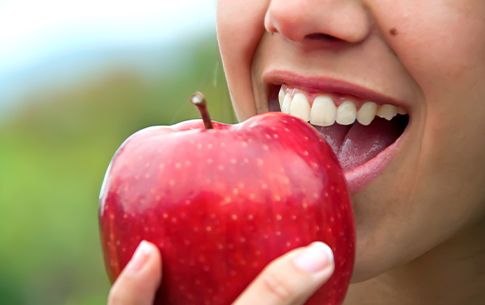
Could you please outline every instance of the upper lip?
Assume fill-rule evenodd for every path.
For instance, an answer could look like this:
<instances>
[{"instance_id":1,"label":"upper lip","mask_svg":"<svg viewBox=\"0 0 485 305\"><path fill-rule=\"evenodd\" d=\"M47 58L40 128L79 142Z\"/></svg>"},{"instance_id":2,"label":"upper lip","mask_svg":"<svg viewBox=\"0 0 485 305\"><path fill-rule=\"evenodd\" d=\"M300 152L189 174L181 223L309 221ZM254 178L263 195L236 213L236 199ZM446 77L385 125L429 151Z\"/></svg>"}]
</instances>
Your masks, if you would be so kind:
<instances>
[{"instance_id":1,"label":"upper lip","mask_svg":"<svg viewBox=\"0 0 485 305\"><path fill-rule=\"evenodd\" d=\"M271 70L262 75L264 83L269 86L280 85L284 84L292 88L297 88L310 93L324 93L335 94L354 97L361 100L366 100L374 102L378 104L390 104L401 107L405 109L409 108L405 101L397 99L353 83L344 80L322 76L304 76L293 72L282 70Z\"/></svg>"}]
</instances>

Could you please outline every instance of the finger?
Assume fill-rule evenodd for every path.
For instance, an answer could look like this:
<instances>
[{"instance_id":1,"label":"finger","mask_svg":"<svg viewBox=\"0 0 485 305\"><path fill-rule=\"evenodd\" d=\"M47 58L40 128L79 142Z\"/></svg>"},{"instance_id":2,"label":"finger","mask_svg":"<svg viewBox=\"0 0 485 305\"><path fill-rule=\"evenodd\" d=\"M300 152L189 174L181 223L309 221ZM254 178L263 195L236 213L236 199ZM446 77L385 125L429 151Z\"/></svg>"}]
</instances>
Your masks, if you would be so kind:
<instances>
[{"instance_id":1,"label":"finger","mask_svg":"<svg viewBox=\"0 0 485 305\"><path fill-rule=\"evenodd\" d=\"M136 250L131 260L124 269L111 288L108 299L108 305L152 305L156 291L160 283L161 277L161 260L160 255L156 246L146 241L142 241Z\"/></svg>"},{"instance_id":2,"label":"finger","mask_svg":"<svg viewBox=\"0 0 485 305\"><path fill-rule=\"evenodd\" d=\"M327 245L321 242L315 242L304 248L298 248L273 261L263 271L252 283L235 302L234 305L251 305L255 304L276 305L297 305L302 304L325 282L329 279L334 269L334 263L332 251Z\"/></svg>"}]
</instances>

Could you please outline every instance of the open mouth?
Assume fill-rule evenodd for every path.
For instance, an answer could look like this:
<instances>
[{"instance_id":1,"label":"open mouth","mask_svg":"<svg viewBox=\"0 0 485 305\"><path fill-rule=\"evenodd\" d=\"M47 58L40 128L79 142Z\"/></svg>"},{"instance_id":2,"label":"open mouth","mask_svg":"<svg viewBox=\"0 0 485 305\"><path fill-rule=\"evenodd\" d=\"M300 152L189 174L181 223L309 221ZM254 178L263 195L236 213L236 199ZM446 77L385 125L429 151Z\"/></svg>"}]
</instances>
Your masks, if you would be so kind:
<instances>
[{"instance_id":1,"label":"open mouth","mask_svg":"<svg viewBox=\"0 0 485 305\"><path fill-rule=\"evenodd\" d=\"M307 121L319 131L321 135L332 148L338 158L350 185L354 190L375 176L384 167L384 163L390 159L390 149L404 133L408 125L409 117L407 110L398 105L373 101L353 96L331 92L312 92L286 84L270 85L269 106L269 111L281 111Z\"/></svg>"}]
</instances>

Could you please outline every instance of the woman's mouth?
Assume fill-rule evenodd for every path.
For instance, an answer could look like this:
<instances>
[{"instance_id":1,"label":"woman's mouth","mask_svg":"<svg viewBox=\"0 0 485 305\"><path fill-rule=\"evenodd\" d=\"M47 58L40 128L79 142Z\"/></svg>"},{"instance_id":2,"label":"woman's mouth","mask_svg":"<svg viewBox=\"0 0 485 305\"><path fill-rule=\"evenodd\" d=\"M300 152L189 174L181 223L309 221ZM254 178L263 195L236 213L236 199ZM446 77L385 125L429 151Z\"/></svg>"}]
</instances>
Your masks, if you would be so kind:
<instances>
[{"instance_id":1,"label":"woman's mouth","mask_svg":"<svg viewBox=\"0 0 485 305\"><path fill-rule=\"evenodd\" d=\"M382 171L387 163L391 160L405 131L409 121L408 111L401 105L393 104L391 100L387 100L376 98L376 101L342 92L331 90L327 92L319 92L314 88L306 88L296 85L283 83L278 85L270 85L269 92L269 111L281 111L299 118L308 122L319 131L321 135L332 148L338 158L343 169L351 192L354 193L366 185Z\"/></svg>"}]
</instances>

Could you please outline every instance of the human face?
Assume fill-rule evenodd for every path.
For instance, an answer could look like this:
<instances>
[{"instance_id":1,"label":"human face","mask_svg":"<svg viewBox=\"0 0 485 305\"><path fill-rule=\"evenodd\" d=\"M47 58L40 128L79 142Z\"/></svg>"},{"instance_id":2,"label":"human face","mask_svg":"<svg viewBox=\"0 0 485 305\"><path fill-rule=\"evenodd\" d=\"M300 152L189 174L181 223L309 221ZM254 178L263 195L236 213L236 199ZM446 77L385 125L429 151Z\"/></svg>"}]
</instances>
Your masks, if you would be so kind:
<instances>
[{"instance_id":1,"label":"human face","mask_svg":"<svg viewBox=\"0 0 485 305\"><path fill-rule=\"evenodd\" d=\"M366 100L398 106L407 113L408 122L398 116L389 122L377 118L368 128L352 124L354 149L346 156L338 156L343 163L357 159L369 149L370 138L381 144L384 138L392 141L379 148L380 153L345 170L352 194L357 232L357 255L353 281L365 280L410 261L435 247L465 227L483 218L485 204L485 0L413 0L393 1L369 0L219 0L217 23L219 44L228 83L236 113L241 120L278 106L275 97L281 85L300 90L310 103L315 96L331 93L334 100L351 99L358 108ZM348 128L335 125L326 130ZM390 135L390 130L397 130L396 135Z\"/></svg>"}]
</instances>

